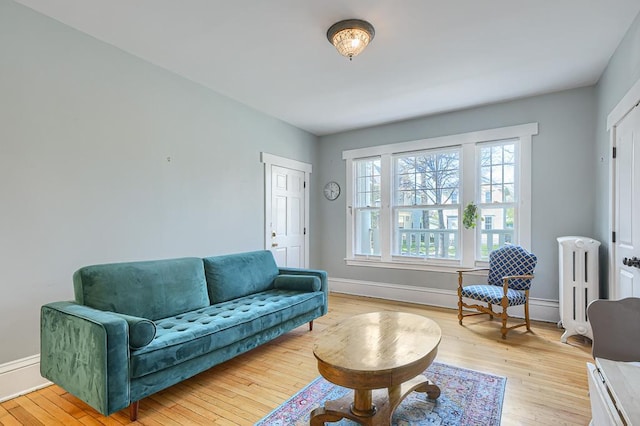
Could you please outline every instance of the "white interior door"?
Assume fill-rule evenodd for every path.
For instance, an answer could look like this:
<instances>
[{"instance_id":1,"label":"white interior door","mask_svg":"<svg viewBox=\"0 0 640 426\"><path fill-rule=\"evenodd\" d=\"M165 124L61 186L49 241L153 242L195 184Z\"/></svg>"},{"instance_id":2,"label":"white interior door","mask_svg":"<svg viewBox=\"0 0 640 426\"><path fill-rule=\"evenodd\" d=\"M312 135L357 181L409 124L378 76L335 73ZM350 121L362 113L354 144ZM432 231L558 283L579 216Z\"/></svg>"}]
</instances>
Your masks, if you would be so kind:
<instances>
[{"instance_id":1,"label":"white interior door","mask_svg":"<svg viewBox=\"0 0 640 426\"><path fill-rule=\"evenodd\" d=\"M305 240L306 236L305 215L305 172L271 164L271 222L270 245L278 266L300 268L305 267Z\"/></svg>"},{"instance_id":2,"label":"white interior door","mask_svg":"<svg viewBox=\"0 0 640 426\"><path fill-rule=\"evenodd\" d=\"M614 230L615 234L614 253L614 282L610 298L617 299L634 296L640 298L640 260L636 264L635 259L640 259L640 107L636 105L618 124L615 129L615 148L616 152L614 170L615 187L614 208Z\"/></svg>"}]
</instances>

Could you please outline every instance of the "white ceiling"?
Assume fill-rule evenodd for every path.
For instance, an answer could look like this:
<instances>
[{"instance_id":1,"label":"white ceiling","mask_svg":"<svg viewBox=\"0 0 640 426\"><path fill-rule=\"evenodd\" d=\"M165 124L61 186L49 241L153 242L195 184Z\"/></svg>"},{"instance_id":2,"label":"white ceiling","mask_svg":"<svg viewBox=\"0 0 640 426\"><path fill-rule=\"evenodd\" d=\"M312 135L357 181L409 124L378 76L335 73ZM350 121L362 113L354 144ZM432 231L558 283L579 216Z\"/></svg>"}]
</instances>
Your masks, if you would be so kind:
<instances>
[{"instance_id":1,"label":"white ceiling","mask_svg":"<svg viewBox=\"0 0 640 426\"><path fill-rule=\"evenodd\" d=\"M628 0L285 0L16 0L21 3L79 30L263 112L315 134L320 135L479 105L589 85L597 81L617 46L640 10L640 0ZM366 19L374 25L377 33L368 48L351 62L338 54L326 38L326 31L333 23L346 18Z\"/></svg>"}]
</instances>

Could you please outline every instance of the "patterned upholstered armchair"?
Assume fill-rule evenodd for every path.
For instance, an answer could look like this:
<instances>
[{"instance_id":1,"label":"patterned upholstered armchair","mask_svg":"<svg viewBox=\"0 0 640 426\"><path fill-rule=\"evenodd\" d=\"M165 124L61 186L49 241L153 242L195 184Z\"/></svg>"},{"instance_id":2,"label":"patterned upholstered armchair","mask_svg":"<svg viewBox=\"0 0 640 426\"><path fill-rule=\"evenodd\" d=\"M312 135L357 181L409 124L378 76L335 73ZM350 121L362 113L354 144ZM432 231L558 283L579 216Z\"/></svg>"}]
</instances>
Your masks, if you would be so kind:
<instances>
[{"instance_id":1,"label":"patterned upholstered armchair","mask_svg":"<svg viewBox=\"0 0 640 426\"><path fill-rule=\"evenodd\" d=\"M524 326L530 331L529 306L529 293L537 260L535 255L516 245L506 245L490 253L489 268L462 270L458 271L459 276L458 291L459 300L458 305L458 317L460 326L464 317L475 315L488 314L492 320L494 316L500 317L502 321L501 333L504 340L507 332L514 328ZM463 274L474 271L481 271L488 270L487 284L477 284L463 286ZM525 322L507 327L507 321L510 317L507 313L507 308L515 305L524 305ZM463 300L464 298L486 303L486 306L479 304L468 304ZM479 312L469 313L463 313L463 308L473 309ZM502 308L501 312L495 312L491 306L498 305Z\"/></svg>"}]
</instances>

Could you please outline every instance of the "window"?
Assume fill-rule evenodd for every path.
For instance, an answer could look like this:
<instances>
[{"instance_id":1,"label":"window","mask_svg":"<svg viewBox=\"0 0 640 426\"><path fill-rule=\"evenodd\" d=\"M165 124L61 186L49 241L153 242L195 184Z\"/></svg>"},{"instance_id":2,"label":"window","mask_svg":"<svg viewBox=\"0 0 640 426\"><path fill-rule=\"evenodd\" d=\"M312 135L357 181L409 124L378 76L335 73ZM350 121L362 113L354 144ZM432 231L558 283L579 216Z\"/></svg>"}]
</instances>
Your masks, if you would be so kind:
<instances>
[{"instance_id":1,"label":"window","mask_svg":"<svg viewBox=\"0 0 640 426\"><path fill-rule=\"evenodd\" d=\"M484 218L484 223L481 230L478 258L487 259L490 252L508 242L514 241L515 225L515 214L518 209L516 179L516 164L518 140L508 140L488 143L479 144L477 148L480 163L478 184L481 196L479 197L485 202L478 204L480 216Z\"/></svg>"},{"instance_id":2,"label":"window","mask_svg":"<svg viewBox=\"0 0 640 426\"><path fill-rule=\"evenodd\" d=\"M355 161L355 167L356 181L354 210L355 216L355 240L356 242L355 253L361 255L380 255L380 246L379 235L381 198L380 197L380 159L363 159Z\"/></svg>"},{"instance_id":3,"label":"window","mask_svg":"<svg viewBox=\"0 0 640 426\"><path fill-rule=\"evenodd\" d=\"M450 258L457 259L459 254L458 245L459 237L457 227L457 222L450 222L449 218L458 216L459 207L455 194L459 193L460 177L460 150L457 148L399 155L394 157L393 214L399 220L395 220L393 255L427 258ZM451 228L452 223L456 226Z\"/></svg>"},{"instance_id":4,"label":"window","mask_svg":"<svg viewBox=\"0 0 640 426\"><path fill-rule=\"evenodd\" d=\"M523 125L415 141L344 151L347 169L346 195L348 204L347 231L347 264L398 268L443 270L449 267L472 266L486 262L491 251L507 243L520 244L528 248L530 241L530 165L532 136L537 134L537 122ZM463 209L470 202L477 203L481 220L475 229L465 229L459 226Z\"/></svg>"}]
</instances>

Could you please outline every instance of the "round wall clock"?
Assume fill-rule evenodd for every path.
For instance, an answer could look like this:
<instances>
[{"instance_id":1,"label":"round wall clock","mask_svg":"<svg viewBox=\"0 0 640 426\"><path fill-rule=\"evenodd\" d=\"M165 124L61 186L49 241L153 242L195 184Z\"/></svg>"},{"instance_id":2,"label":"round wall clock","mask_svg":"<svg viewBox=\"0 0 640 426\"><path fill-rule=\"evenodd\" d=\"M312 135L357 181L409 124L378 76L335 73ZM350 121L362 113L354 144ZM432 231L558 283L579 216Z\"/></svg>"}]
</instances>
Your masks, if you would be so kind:
<instances>
[{"instance_id":1,"label":"round wall clock","mask_svg":"<svg viewBox=\"0 0 640 426\"><path fill-rule=\"evenodd\" d=\"M331 181L326 184L323 191L324 195L328 200L332 201L338 198L340 194L340 187L337 182Z\"/></svg>"}]
</instances>

